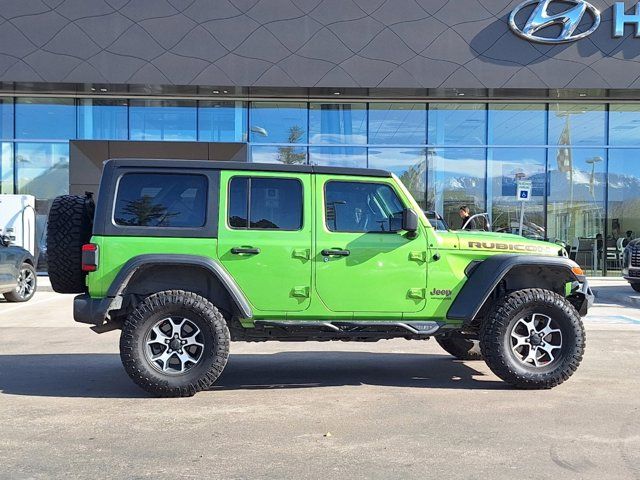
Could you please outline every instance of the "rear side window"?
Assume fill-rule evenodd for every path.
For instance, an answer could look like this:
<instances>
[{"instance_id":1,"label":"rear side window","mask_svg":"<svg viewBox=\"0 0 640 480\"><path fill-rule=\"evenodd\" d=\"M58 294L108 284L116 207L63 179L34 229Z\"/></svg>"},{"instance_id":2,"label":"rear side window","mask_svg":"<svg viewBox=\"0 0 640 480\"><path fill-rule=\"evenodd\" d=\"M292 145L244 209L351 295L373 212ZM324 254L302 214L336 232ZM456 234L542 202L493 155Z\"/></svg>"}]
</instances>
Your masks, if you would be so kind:
<instances>
[{"instance_id":1,"label":"rear side window","mask_svg":"<svg viewBox=\"0 0 640 480\"><path fill-rule=\"evenodd\" d=\"M302 186L300 181L296 179L266 178L256 177L235 177L230 181L229 192L229 202L228 221L231 228L244 229L297 230L302 229Z\"/></svg>"},{"instance_id":2,"label":"rear side window","mask_svg":"<svg viewBox=\"0 0 640 480\"><path fill-rule=\"evenodd\" d=\"M201 175L146 173L131 173L123 175L120 180L116 197L114 213L114 222L120 226L191 228L204 227L206 220L207 188L208 184L207 178Z\"/></svg>"}]
</instances>

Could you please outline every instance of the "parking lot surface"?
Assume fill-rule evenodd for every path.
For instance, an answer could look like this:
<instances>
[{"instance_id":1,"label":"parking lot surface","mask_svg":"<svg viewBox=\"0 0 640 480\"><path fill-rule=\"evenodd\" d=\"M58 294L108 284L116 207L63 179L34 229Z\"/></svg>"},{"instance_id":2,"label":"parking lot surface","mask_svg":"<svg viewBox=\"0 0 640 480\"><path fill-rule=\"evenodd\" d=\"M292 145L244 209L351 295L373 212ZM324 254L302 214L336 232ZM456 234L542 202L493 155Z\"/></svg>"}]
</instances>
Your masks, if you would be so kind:
<instances>
[{"instance_id":1,"label":"parking lot surface","mask_svg":"<svg viewBox=\"0 0 640 480\"><path fill-rule=\"evenodd\" d=\"M573 478L640 479L640 311L633 307L633 292L623 281L602 281L599 302L587 319L587 351L581 368L568 382L550 391L517 391L504 384L481 362L461 362L446 354L434 341L383 341L376 343L233 343L229 364L213 390L185 399L152 399L130 381L121 366L118 353L118 331L99 335L72 321L70 296L40 291L29 304L0 304L0 478L270 478L366 478L377 479L406 478Z\"/></svg>"}]
</instances>

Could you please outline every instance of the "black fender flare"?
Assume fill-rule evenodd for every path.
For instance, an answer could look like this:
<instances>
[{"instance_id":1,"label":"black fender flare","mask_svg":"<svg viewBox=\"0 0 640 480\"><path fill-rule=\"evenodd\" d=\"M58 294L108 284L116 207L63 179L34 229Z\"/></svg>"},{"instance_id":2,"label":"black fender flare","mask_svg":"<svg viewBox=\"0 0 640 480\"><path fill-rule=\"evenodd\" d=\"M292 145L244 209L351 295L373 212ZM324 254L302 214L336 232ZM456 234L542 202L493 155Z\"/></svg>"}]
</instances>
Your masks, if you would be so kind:
<instances>
[{"instance_id":1,"label":"black fender flare","mask_svg":"<svg viewBox=\"0 0 640 480\"><path fill-rule=\"evenodd\" d=\"M147 267L158 266L183 266L196 267L204 269L218 280L228 292L235 307L242 318L251 318L253 314L250 304L231 275L217 262L208 257L184 254L143 254L132 258L125 263L112 282L107 292L106 296L113 299L123 294L130 281L136 273Z\"/></svg>"},{"instance_id":2,"label":"black fender flare","mask_svg":"<svg viewBox=\"0 0 640 480\"><path fill-rule=\"evenodd\" d=\"M493 291L509 272L516 268L523 267L539 267L566 270L568 280L584 282L584 278L580 278L571 270L578 265L568 258L547 256L498 254L490 257L480 262L468 272L469 278L460 291L447 312L447 319L461 321L466 325L474 319Z\"/></svg>"}]
</instances>

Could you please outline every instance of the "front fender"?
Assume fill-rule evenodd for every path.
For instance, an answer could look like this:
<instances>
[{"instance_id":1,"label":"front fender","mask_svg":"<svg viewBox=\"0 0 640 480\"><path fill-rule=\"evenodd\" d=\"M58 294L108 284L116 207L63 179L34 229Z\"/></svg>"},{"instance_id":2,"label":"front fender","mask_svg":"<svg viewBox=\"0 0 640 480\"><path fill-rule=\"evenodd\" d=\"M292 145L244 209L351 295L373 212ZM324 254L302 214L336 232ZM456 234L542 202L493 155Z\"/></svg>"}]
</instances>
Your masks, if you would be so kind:
<instances>
[{"instance_id":1,"label":"front fender","mask_svg":"<svg viewBox=\"0 0 640 480\"><path fill-rule=\"evenodd\" d=\"M546 288L551 290L564 292L564 284L571 282L584 282L584 276L581 280L572 269L578 265L574 262L564 257L498 254L490 257L480 263L468 273L469 278L453 302L447 313L447 319L469 324L477 316L483 306L497 286L512 272L519 271L523 273L513 280L514 284L518 288Z\"/></svg>"}]
</instances>

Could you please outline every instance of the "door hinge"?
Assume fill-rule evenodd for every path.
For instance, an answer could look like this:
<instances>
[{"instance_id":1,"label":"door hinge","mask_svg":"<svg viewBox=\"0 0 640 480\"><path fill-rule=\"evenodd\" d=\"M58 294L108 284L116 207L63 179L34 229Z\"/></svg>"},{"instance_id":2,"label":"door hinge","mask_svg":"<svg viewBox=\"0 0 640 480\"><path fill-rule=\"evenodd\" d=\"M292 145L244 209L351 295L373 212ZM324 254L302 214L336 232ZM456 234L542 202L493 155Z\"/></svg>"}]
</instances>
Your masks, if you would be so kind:
<instances>
[{"instance_id":1,"label":"door hinge","mask_svg":"<svg viewBox=\"0 0 640 480\"><path fill-rule=\"evenodd\" d=\"M292 257L294 258L298 258L304 260L309 260L310 258L310 250L308 249L294 249L292 253Z\"/></svg>"},{"instance_id":2,"label":"door hinge","mask_svg":"<svg viewBox=\"0 0 640 480\"><path fill-rule=\"evenodd\" d=\"M426 292L424 288L410 288L408 292L408 298L417 299L425 299L426 295Z\"/></svg>"},{"instance_id":3,"label":"door hinge","mask_svg":"<svg viewBox=\"0 0 640 480\"><path fill-rule=\"evenodd\" d=\"M427 255L427 251L411 251L409 254L409 260L414 261L422 262L426 262Z\"/></svg>"},{"instance_id":4,"label":"door hinge","mask_svg":"<svg viewBox=\"0 0 640 480\"><path fill-rule=\"evenodd\" d=\"M292 288L291 294L293 297L308 298L309 296L309 287L307 286L297 286Z\"/></svg>"}]
</instances>

